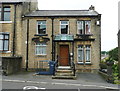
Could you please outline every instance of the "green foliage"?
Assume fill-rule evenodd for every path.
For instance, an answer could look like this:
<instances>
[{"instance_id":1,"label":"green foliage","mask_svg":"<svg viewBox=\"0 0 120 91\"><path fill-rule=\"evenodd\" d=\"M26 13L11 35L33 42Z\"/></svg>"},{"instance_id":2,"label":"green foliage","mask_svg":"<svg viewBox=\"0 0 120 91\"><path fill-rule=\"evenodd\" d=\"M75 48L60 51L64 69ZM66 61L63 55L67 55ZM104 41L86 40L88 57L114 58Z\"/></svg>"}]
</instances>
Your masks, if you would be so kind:
<instances>
[{"instance_id":1,"label":"green foliage","mask_svg":"<svg viewBox=\"0 0 120 91\"><path fill-rule=\"evenodd\" d=\"M109 56L112 60L118 61L118 47L117 47L113 49L108 52Z\"/></svg>"}]
</instances>

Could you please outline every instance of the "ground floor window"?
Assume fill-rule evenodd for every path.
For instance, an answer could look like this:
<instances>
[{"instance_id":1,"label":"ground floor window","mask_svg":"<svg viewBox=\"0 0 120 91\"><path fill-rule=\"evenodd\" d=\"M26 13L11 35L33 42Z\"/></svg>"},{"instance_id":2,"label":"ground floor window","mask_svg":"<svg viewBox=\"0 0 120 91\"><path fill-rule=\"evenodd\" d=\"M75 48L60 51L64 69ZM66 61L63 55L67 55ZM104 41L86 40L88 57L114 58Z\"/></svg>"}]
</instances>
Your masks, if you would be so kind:
<instances>
[{"instance_id":1,"label":"ground floor window","mask_svg":"<svg viewBox=\"0 0 120 91\"><path fill-rule=\"evenodd\" d=\"M78 45L78 56L77 54L78 58L78 63L90 63L91 61L91 46L89 45Z\"/></svg>"},{"instance_id":2,"label":"ground floor window","mask_svg":"<svg viewBox=\"0 0 120 91\"><path fill-rule=\"evenodd\" d=\"M9 49L9 33L0 33L0 51L8 51Z\"/></svg>"},{"instance_id":3,"label":"ground floor window","mask_svg":"<svg viewBox=\"0 0 120 91\"><path fill-rule=\"evenodd\" d=\"M35 54L38 55L46 55L46 45L47 47L46 43L36 43Z\"/></svg>"}]
</instances>

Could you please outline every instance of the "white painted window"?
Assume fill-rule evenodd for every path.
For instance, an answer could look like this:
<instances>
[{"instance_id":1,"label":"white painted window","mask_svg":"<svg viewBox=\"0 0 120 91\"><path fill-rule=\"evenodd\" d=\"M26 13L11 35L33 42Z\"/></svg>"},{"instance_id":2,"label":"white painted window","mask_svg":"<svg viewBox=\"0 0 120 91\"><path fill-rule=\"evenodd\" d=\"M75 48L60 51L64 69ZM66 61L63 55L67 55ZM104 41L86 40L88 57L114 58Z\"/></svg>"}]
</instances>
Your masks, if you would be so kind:
<instances>
[{"instance_id":1,"label":"white painted window","mask_svg":"<svg viewBox=\"0 0 120 91\"><path fill-rule=\"evenodd\" d=\"M60 28L61 34L68 34L69 32L69 22L67 21L60 21Z\"/></svg>"},{"instance_id":2,"label":"white painted window","mask_svg":"<svg viewBox=\"0 0 120 91\"><path fill-rule=\"evenodd\" d=\"M84 22L82 21L77 21L78 33L79 34L84 34Z\"/></svg>"},{"instance_id":3,"label":"white painted window","mask_svg":"<svg viewBox=\"0 0 120 91\"><path fill-rule=\"evenodd\" d=\"M46 21L39 21L37 22L38 24L37 34L46 34Z\"/></svg>"},{"instance_id":4,"label":"white painted window","mask_svg":"<svg viewBox=\"0 0 120 91\"><path fill-rule=\"evenodd\" d=\"M78 59L78 63L91 63L91 46L89 45L78 45L78 56L77 54Z\"/></svg>"},{"instance_id":5,"label":"white painted window","mask_svg":"<svg viewBox=\"0 0 120 91\"><path fill-rule=\"evenodd\" d=\"M80 34L91 34L91 21L77 21L77 33Z\"/></svg>"},{"instance_id":6,"label":"white painted window","mask_svg":"<svg viewBox=\"0 0 120 91\"><path fill-rule=\"evenodd\" d=\"M90 45L86 45L85 47L87 47L85 49L86 53L85 51L86 55L86 60L85 58L86 63L90 63L91 57L91 49Z\"/></svg>"},{"instance_id":7,"label":"white painted window","mask_svg":"<svg viewBox=\"0 0 120 91\"><path fill-rule=\"evenodd\" d=\"M83 45L79 45L78 48L78 63L83 63L84 59L84 52Z\"/></svg>"},{"instance_id":8,"label":"white painted window","mask_svg":"<svg viewBox=\"0 0 120 91\"><path fill-rule=\"evenodd\" d=\"M36 52L35 50L36 53L34 54L39 55L46 55L46 47L47 47L46 43L36 43L36 50L35 48Z\"/></svg>"}]
</instances>

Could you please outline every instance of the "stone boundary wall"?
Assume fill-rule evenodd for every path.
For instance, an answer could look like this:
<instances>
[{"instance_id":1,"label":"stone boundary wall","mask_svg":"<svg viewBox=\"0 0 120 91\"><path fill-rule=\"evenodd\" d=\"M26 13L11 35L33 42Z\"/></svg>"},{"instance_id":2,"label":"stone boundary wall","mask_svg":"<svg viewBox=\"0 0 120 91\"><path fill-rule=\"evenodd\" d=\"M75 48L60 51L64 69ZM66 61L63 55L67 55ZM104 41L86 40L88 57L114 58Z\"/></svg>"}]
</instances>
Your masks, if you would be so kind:
<instances>
[{"instance_id":1,"label":"stone boundary wall","mask_svg":"<svg viewBox=\"0 0 120 91\"><path fill-rule=\"evenodd\" d=\"M2 59L2 65L3 75L6 75L13 74L20 71L21 69L21 67L22 57L4 57L0 58Z\"/></svg>"}]
</instances>

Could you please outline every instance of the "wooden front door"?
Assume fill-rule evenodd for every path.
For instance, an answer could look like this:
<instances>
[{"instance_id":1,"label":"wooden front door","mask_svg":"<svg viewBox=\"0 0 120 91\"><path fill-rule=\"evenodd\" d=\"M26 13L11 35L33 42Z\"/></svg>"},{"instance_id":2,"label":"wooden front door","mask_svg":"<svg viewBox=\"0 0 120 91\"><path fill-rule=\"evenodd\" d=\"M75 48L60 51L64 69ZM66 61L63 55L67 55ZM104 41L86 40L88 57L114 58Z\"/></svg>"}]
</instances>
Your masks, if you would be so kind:
<instances>
[{"instance_id":1,"label":"wooden front door","mask_svg":"<svg viewBox=\"0 0 120 91\"><path fill-rule=\"evenodd\" d=\"M67 45L60 45L60 49L59 60L59 65L62 66L68 66L69 64L69 46Z\"/></svg>"}]
</instances>

